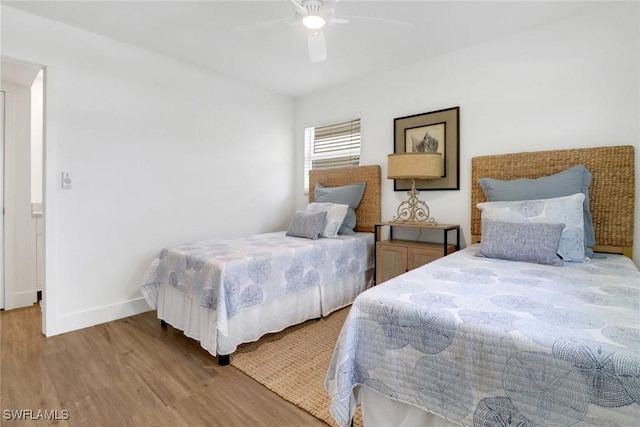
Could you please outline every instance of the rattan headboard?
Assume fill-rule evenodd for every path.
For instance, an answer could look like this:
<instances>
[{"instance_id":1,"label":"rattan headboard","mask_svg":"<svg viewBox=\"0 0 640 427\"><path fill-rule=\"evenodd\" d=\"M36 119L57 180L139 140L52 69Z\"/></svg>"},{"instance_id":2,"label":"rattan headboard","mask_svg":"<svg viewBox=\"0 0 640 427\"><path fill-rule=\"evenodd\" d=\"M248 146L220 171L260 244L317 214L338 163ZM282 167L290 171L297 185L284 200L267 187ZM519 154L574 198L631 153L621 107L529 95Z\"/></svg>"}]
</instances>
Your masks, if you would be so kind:
<instances>
[{"instance_id":1,"label":"rattan headboard","mask_svg":"<svg viewBox=\"0 0 640 427\"><path fill-rule=\"evenodd\" d=\"M485 177L503 180L522 178L534 178L550 175L575 165L584 165L593 175L589 196L596 240L595 251L615 253L623 253L631 258L633 245L635 180L634 163L634 146L613 146L605 147L559 150L476 157L472 159L471 230L473 244L480 240L481 228L481 212L476 207L477 203L487 201L477 179Z\"/></svg>"},{"instance_id":2,"label":"rattan headboard","mask_svg":"<svg viewBox=\"0 0 640 427\"><path fill-rule=\"evenodd\" d=\"M359 207L355 210L357 220L356 231L362 231L373 232L375 223L380 222L381 214L381 199L380 195L381 183L381 175L380 166L376 165L366 166L313 170L309 170L309 204L314 201L314 189L317 182L326 187L332 187L346 185L361 182L366 182L365 191Z\"/></svg>"}]
</instances>

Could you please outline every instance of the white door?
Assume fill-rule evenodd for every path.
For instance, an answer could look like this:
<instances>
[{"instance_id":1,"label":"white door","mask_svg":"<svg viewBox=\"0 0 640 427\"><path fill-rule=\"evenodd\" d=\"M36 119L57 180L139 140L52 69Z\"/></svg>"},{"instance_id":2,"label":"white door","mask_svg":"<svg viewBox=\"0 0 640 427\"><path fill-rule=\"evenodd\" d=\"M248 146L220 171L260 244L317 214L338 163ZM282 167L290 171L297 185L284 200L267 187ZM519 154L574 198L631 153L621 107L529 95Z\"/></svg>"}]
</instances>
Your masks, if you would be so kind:
<instances>
[{"instance_id":1,"label":"white door","mask_svg":"<svg viewBox=\"0 0 640 427\"><path fill-rule=\"evenodd\" d=\"M5 116L4 112L5 100L5 92L0 91L0 215L0 235L2 244L0 246L0 309L5 309L4 296L5 292L4 283L4 202L4 140L5 136L4 127Z\"/></svg>"},{"instance_id":2,"label":"white door","mask_svg":"<svg viewBox=\"0 0 640 427\"><path fill-rule=\"evenodd\" d=\"M3 196L4 202L3 231L3 282L4 292L3 301L5 310L28 306L36 302L37 298L36 281L36 224L32 214L30 199L31 145L31 85L39 69L25 75L25 66L15 67L5 67L3 59L2 64L2 78L0 90L4 91L4 115Z\"/></svg>"}]
</instances>

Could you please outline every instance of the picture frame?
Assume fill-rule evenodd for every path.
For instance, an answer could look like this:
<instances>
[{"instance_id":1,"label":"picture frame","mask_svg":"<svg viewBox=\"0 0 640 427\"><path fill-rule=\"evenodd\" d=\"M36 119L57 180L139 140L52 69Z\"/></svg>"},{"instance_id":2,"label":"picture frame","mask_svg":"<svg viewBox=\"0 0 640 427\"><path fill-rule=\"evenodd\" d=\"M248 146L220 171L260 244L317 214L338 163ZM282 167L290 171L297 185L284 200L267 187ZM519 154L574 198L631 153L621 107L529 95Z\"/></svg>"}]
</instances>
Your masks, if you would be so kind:
<instances>
[{"instance_id":1,"label":"picture frame","mask_svg":"<svg viewBox=\"0 0 640 427\"><path fill-rule=\"evenodd\" d=\"M440 152L443 158L443 176L439 179L415 181L417 190L459 190L459 114L460 106L446 109L397 118L394 119L394 153L403 153L417 151ZM394 179L394 191L407 191L411 189L412 181Z\"/></svg>"}]
</instances>

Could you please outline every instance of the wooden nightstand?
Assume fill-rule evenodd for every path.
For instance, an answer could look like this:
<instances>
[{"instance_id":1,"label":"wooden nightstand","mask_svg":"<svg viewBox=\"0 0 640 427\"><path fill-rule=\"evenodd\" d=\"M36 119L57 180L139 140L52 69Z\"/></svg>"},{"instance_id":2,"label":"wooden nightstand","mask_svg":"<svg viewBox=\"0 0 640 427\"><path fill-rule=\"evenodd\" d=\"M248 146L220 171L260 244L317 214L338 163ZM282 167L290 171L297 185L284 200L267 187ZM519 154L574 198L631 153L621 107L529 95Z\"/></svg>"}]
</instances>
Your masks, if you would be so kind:
<instances>
[{"instance_id":1,"label":"wooden nightstand","mask_svg":"<svg viewBox=\"0 0 640 427\"><path fill-rule=\"evenodd\" d=\"M376 251L376 284L378 284L458 250L460 245L460 226L455 224L437 224L439 225L389 222L375 223ZM431 243L418 241L398 240L393 238L393 227L419 228L421 234L423 230L441 230L444 236L443 243ZM448 244L448 232L456 229L456 244ZM389 234L389 240L381 240L381 229L386 226L390 227Z\"/></svg>"}]
</instances>

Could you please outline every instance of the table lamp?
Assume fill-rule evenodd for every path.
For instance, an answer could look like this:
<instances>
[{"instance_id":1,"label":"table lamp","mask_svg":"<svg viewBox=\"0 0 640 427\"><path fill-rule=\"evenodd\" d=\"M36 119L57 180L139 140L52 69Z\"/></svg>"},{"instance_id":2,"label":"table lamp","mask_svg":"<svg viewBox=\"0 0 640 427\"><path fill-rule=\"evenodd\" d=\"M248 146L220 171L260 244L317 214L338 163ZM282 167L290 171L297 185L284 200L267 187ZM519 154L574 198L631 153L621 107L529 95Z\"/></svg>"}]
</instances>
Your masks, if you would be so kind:
<instances>
[{"instance_id":1,"label":"table lamp","mask_svg":"<svg viewBox=\"0 0 640 427\"><path fill-rule=\"evenodd\" d=\"M407 193L409 197L398 206L397 215L393 219L394 222L408 223L425 223L437 224L435 220L430 215L429 209L426 203L418 198L419 193L416 189L415 184L415 180L441 179L442 175L442 157L441 153L412 152L412 153L388 154L387 175L387 179L399 179L412 180L412 185L411 190Z\"/></svg>"}]
</instances>

